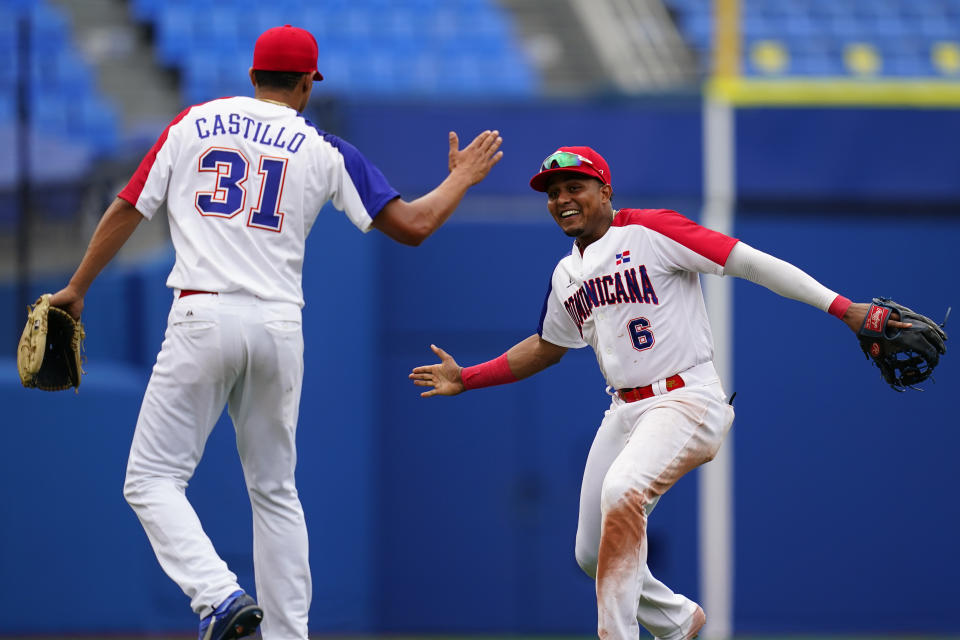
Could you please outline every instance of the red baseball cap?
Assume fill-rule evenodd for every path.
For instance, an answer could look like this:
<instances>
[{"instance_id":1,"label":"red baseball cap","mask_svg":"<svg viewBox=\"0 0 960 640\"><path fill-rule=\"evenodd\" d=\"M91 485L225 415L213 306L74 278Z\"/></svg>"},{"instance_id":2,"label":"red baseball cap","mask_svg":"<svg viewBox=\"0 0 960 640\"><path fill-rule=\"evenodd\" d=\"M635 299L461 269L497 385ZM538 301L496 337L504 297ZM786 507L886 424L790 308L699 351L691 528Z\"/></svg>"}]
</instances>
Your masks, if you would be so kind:
<instances>
[{"instance_id":1,"label":"red baseball cap","mask_svg":"<svg viewBox=\"0 0 960 640\"><path fill-rule=\"evenodd\" d=\"M317 42L309 31L288 25L269 29L259 36L255 45L252 65L254 70L294 72L307 73L312 72L314 81L320 81L324 77L317 71L318 47Z\"/></svg>"},{"instance_id":2,"label":"red baseball cap","mask_svg":"<svg viewBox=\"0 0 960 640\"><path fill-rule=\"evenodd\" d=\"M610 170L607 163L602 156L588 146L565 146L559 148L545 159L541 165L540 170L530 179L530 187L537 191L545 193L547 180L551 175L563 172L570 173L576 173L598 179L604 184L611 184Z\"/></svg>"}]
</instances>

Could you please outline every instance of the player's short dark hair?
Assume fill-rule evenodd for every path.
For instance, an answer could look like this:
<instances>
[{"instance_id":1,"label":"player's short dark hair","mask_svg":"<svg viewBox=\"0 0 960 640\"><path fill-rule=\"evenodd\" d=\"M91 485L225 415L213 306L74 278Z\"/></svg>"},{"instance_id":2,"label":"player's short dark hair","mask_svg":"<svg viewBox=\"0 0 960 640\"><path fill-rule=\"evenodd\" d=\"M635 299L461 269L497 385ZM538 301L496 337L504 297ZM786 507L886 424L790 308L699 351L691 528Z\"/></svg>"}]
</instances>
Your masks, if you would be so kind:
<instances>
[{"instance_id":1,"label":"player's short dark hair","mask_svg":"<svg viewBox=\"0 0 960 640\"><path fill-rule=\"evenodd\" d=\"M254 70L254 75L257 85L261 87L288 90L294 89L306 73L300 72Z\"/></svg>"}]
</instances>

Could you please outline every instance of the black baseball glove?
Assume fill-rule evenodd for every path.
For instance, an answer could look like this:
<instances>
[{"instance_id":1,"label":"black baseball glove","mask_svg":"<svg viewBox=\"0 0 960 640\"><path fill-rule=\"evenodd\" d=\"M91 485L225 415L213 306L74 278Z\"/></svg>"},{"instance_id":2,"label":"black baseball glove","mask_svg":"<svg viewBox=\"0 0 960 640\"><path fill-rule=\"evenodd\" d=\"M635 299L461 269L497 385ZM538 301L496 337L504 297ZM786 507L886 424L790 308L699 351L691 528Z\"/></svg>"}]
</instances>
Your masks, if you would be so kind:
<instances>
[{"instance_id":1,"label":"black baseball glove","mask_svg":"<svg viewBox=\"0 0 960 640\"><path fill-rule=\"evenodd\" d=\"M873 360L880 370L883 378L894 390L903 391L931 377L941 355L945 353L945 341L947 336L943 329L945 322L938 324L929 318L887 298L874 298L858 335L861 347L868 358ZM904 329L894 329L887 326L890 318L914 325Z\"/></svg>"},{"instance_id":2,"label":"black baseball glove","mask_svg":"<svg viewBox=\"0 0 960 640\"><path fill-rule=\"evenodd\" d=\"M83 372L81 366L83 341L85 334L82 324L65 311L50 305L50 294L44 294L28 310L28 318L18 346L17 357L18 371L23 385L50 391L57 391L79 386Z\"/></svg>"}]
</instances>

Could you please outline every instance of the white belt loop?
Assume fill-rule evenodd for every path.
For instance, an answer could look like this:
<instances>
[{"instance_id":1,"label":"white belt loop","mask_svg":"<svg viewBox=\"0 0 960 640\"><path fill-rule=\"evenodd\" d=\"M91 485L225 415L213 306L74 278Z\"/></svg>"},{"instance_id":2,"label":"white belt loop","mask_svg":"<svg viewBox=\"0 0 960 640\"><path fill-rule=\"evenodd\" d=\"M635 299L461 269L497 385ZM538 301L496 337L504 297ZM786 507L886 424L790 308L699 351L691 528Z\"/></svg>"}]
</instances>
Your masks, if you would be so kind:
<instances>
[{"instance_id":1,"label":"white belt loop","mask_svg":"<svg viewBox=\"0 0 960 640\"><path fill-rule=\"evenodd\" d=\"M683 379L686 386L698 386L712 383L720 379L712 362L708 361L694 366L679 374Z\"/></svg>"}]
</instances>

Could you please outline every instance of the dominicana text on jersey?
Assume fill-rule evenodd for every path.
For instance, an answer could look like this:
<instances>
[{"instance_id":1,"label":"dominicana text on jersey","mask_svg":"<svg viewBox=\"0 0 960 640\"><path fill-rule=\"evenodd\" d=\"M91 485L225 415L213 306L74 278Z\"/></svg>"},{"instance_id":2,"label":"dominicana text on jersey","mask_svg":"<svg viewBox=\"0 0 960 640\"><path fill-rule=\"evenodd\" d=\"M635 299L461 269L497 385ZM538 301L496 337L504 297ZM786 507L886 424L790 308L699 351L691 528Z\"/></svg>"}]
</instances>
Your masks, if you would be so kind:
<instances>
[{"instance_id":1,"label":"dominicana text on jersey","mask_svg":"<svg viewBox=\"0 0 960 640\"><path fill-rule=\"evenodd\" d=\"M640 265L638 269L632 268L624 271L597 277L584 282L580 288L564 302L564 307L577 326L582 336L582 324L592 313L593 308L609 305L631 303L658 304L657 296L644 265Z\"/></svg>"}]
</instances>

